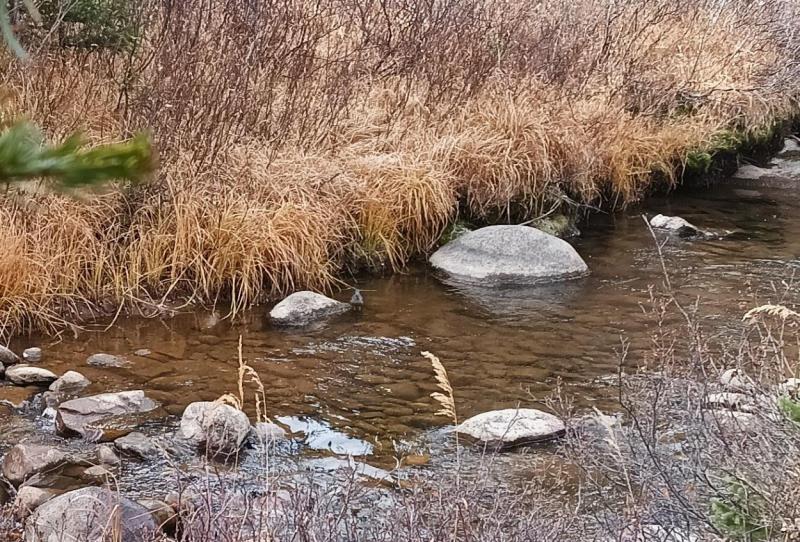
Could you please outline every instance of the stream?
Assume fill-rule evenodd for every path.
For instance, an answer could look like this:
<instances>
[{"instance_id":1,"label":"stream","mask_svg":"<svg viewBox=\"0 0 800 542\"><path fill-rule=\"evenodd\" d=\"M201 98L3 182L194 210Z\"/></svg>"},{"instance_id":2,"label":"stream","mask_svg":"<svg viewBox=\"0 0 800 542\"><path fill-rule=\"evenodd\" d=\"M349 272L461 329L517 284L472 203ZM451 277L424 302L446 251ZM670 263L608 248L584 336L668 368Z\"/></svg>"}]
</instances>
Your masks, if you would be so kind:
<instances>
[{"instance_id":1,"label":"stream","mask_svg":"<svg viewBox=\"0 0 800 542\"><path fill-rule=\"evenodd\" d=\"M741 317L752 306L779 300L790 305L800 302L800 290L790 286L800 266L800 215L797 211L796 191L780 187L744 187L724 184L709 189L683 190L616 214L594 214L581 225L582 236L570 240L592 270L584 279L520 290L486 290L449 283L419 263L394 276L358 278L365 300L364 309L307 329L280 329L269 324L267 306L251 309L233 324L212 311L189 309L168 319L120 318L106 331L102 322L76 336L17 338L10 346L17 352L28 346L41 346L45 355L40 365L58 374L75 369L93 381L84 394L141 389L161 404L160 417L145 422L143 432L162 435L174 429L183 409L193 401L214 400L226 393L237 393L238 345L241 336L243 357L258 373L266 391L265 414L295 434L292 442L276 454L314 459L352 454L375 466L391 469L400 450L434 451L428 469L445 468L435 455L447 453L448 420L434 414L438 407L429 394L437 389L430 362L419 354L431 350L444 363L454 388L458 414L462 419L486 410L541 404L557 386L582 409L614 410L613 391L601 381L616 373L622 337L630 341L633 360L648 347L654 320L648 312L651 286L660 287L663 277L655 243L641 216L659 213L681 216L701 228L724 234L712 239L686 239L658 233L673 287L688 299L700 298L700 313L708 328L722 337L739 334ZM33 405L0 415L0 452L24 438L58 443L78 449L89 444L76 440L63 442ZM171 482L161 475L161 466L131 466L131 479L147 479L147 492L168 488ZM91 367L86 362L87 356L100 352L122 356L131 363L125 368ZM35 392L0 387L0 398ZM334 296L347 301L351 292L343 290Z\"/></svg>"}]
</instances>

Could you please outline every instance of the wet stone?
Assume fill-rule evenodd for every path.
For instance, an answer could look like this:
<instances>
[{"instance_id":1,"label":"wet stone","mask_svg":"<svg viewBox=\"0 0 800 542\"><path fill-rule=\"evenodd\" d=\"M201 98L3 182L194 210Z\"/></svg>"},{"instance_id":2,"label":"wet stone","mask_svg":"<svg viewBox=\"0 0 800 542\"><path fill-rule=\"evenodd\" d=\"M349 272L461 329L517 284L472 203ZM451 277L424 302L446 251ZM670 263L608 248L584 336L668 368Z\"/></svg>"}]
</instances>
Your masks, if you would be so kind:
<instances>
[{"instance_id":1,"label":"wet stone","mask_svg":"<svg viewBox=\"0 0 800 542\"><path fill-rule=\"evenodd\" d=\"M57 431L63 435L82 435L93 440L100 440L96 435L98 424L112 421L119 417L129 417L133 415L146 413L155 409L158 405L140 390L123 392L109 393L69 400L61 404L57 409L56 424ZM105 429L99 429L101 438L106 431Z\"/></svg>"},{"instance_id":2,"label":"wet stone","mask_svg":"<svg viewBox=\"0 0 800 542\"><path fill-rule=\"evenodd\" d=\"M101 465L118 466L121 462L120 458L111 446L106 444L103 444L98 447L96 454L96 459Z\"/></svg>"},{"instance_id":3,"label":"wet stone","mask_svg":"<svg viewBox=\"0 0 800 542\"><path fill-rule=\"evenodd\" d=\"M55 374L48 370L38 367L23 365L14 365L6 370L5 376L7 380L17 385L48 385L59 378Z\"/></svg>"},{"instance_id":4,"label":"wet stone","mask_svg":"<svg viewBox=\"0 0 800 542\"><path fill-rule=\"evenodd\" d=\"M79 372L73 371L68 371L50 385L49 390L56 393L63 393L65 394L76 393L84 389L90 385L92 382Z\"/></svg>"},{"instance_id":5,"label":"wet stone","mask_svg":"<svg viewBox=\"0 0 800 542\"><path fill-rule=\"evenodd\" d=\"M86 363L91 366L109 368L123 368L128 367L132 364L127 360L121 357L105 353L98 353L92 355L87 358Z\"/></svg>"},{"instance_id":6,"label":"wet stone","mask_svg":"<svg viewBox=\"0 0 800 542\"><path fill-rule=\"evenodd\" d=\"M35 347L24 349L23 354L23 358L25 362L32 363L39 363L42 359L42 352L41 348Z\"/></svg>"},{"instance_id":7,"label":"wet stone","mask_svg":"<svg viewBox=\"0 0 800 542\"><path fill-rule=\"evenodd\" d=\"M19 357L12 351L8 348L4 346L0 346L0 362L5 366L13 365L21 362Z\"/></svg>"},{"instance_id":8,"label":"wet stone","mask_svg":"<svg viewBox=\"0 0 800 542\"><path fill-rule=\"evenodd\" d=\"M118 451L125 455L132 456L142 459L147 459L158 454L158 449L151 439L142 433L138 432L133 432L115 440L114 445Z\"/></svg>"},{"instance_id":9,"label":"wet stone","mask_svg":"<svg viewBox=\"0 0 800 542\"><path fill-rule=\"evenodd\" d=\"M566 429L564 423L554 415L534 409L506 409L487 412L473 416L456 427L458 433L472 438L479 442L495 449L502 450L524 445L547 441L562 436Z\"/></svg>"}]
</instances>

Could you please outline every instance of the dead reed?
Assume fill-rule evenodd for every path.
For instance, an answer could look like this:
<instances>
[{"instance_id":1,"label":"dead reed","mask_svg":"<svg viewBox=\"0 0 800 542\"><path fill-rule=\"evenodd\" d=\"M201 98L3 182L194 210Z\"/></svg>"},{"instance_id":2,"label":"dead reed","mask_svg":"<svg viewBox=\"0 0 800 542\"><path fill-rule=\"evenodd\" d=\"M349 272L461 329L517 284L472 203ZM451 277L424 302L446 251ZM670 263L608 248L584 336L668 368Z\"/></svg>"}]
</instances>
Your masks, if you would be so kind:
<instances>
[{"instance_id":1,"label":"dead reed","mask_svg":"<svg viewBox=\"0 0 800 542\"><path fill-rule=\"evenodd\" d=\"M765 130L796 114L800 72L799 9L792 1L644 0L609 1L407 0L270 0L265 2L198 0L146 0L133 8L142 33L136 47L128 51L60 47L50 29L22 32L34 57L27 65L5 56L0 82L5 95L2 118L29 115L56 137L80 128L96 141L115 139L145 128L153 133L160 155L161 171L148 187L111 189L110 193L78 200L40 190L38 195L7 193L0 202L1 280L0 317L6 334L37 328L55 329L86 314L104 313L122 306L159 309L176 300L201 303L230 302L232 311L299 288L333 288L342 272L363 266L397 268L434 245L444 229L459 216L480 222L523 221L564 203L613 207L635 201L654 187L677 184L688 153L714 148L724 133Z\"/></svg>"}]
</instances>

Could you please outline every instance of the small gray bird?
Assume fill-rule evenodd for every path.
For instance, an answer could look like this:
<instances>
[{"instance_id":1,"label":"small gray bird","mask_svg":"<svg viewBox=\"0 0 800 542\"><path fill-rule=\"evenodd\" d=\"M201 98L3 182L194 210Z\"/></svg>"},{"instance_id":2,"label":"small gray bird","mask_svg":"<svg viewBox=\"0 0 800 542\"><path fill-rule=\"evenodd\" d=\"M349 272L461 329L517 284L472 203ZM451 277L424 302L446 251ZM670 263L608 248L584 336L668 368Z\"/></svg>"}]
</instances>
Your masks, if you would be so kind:
<instances>
[{"instance_id":1,"label":"small gray bird","mask_svg":"<svg viewBox=\"0 0 800 542\"><path fill-rule=\"evenodd\" d=\"M364 300L362 294L360 290L356 288L350 300L350 304L357 310L361 310L364 304Z\"/></svg>"}]
</instances>

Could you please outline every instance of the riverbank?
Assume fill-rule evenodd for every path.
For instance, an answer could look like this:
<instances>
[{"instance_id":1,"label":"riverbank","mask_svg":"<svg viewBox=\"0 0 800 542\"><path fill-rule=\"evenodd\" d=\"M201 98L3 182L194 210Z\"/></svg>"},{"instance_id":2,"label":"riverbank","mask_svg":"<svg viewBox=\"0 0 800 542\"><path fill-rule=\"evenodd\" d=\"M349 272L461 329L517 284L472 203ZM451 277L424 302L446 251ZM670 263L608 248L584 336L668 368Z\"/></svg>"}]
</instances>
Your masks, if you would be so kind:
<instances>
[{"instance_id":1,"label":"riverbank","mask_svg":"<svg viewBox=\"0 0 800 542\"><path fill-rule=\"evenodd\" d=\"M653 189L676 186L686 168L703 170L714 151L736 149L747 139L762 139L797 112L798 44L787 38L800 19L795 4L775 0L754 6L748 2L631 3L577 2L506 3L480 0L455 5L386 3L365 8L360 3L284 1L270 8L242 3L210 4L197 1L179 3L144 2L132 9L138 37L132 49L64 47L52 34L22 33L34 55L28 64L5 58L1 84L9 91L8 114L28 114L56 137L80 127L98 142L146 129L152 132L161 157L161 169L150 185L107 190L82 200L55 194L6 194L0 206L0 316L6 336L32 329L54 331L87 317L131 309L159 315L181 304L229 302L233 312L298 289L331 289L359 268L400 270L410 258L428 253L451 223L461 219L482 223L521 222L560 208L579 213L590 207L618 208L636 201Z\"/></svg>"}]
</instances>

